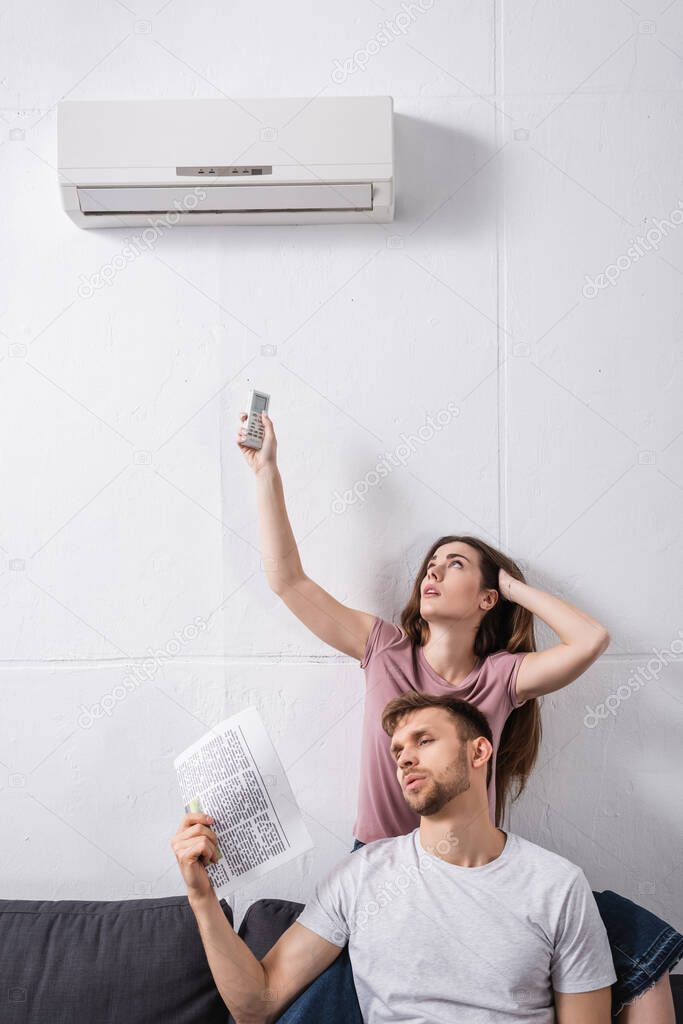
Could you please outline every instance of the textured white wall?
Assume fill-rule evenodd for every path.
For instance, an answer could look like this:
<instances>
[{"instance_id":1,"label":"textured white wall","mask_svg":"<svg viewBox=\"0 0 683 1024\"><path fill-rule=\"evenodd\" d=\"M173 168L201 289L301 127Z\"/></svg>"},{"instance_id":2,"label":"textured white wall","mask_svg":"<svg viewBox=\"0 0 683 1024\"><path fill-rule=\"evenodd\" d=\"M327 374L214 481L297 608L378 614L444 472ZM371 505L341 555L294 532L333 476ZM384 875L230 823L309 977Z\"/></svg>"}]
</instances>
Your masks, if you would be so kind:
<instances>
[{"instance_id":1,"label":"textured white wall","mask_svg":"<svg viewBox=\"0 0 683 1024\"><path fill-rule=\"evenodd\" d=\"M257 885L230 895L238 911L261 894L307 899L315 877L351 848L364 677L357 664L314 640L268 590L260 568L253 479L233 441L250 380L270 392L288 505L306 571L342 601L389 618L398 614L425 546L441 533L468 529L508 549L535 583L584 607L608 626L614 642L585 678L544 702L545 740L537 770L510 827L582 864L593 886L621 891L683 928L681 846L681 539L683 472L681 325L682 228L674 224L633 258L631 240L680 208L683 4L657 0L446 2L416 5L360 0L334 7L309 0L260 4L145 0L23 4L13 0L2 10L2 295L0 306L2 717L0 721L1 895L27 898L122 898L184 891L168 842L182 813L171 758L221 717L250 703L262 709L316 842L314 851ZM79 232L61 211L57 194L55 104L59 98L379 94L396 97L398 207L393 225L175 229L88 299L78 287L119 254L126 231ZM83 713L200 615L210 626L89 728ZM426 441L414 441L403 464L341 513L334 501L451 401L458 412ZM609 717L585 725L585 712L616 693ZM615 284L591 290L587 283L619 260ZM660 650L636 691L623 687Z\"/></svg>"}]
</instances>

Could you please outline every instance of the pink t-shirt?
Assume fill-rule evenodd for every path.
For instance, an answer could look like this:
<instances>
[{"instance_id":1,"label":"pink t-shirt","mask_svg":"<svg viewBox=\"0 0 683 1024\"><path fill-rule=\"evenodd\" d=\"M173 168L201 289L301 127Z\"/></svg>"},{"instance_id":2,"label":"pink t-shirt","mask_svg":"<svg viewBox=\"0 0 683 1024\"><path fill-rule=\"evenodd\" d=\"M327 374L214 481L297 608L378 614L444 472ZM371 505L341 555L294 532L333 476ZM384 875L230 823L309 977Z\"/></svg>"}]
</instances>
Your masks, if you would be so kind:
<instances>
[{"instance_id":1,"label":"pink t-shirt","mask_svg":"<svg viewBox=\"0 0 683 1024\"><path fill-rule=\"evenodd\" d=\"M357 816L354 828L354 836L366 843L380 839L407 834L419 826L419 816L408 807L396 776L396 766L389 749L391 740L381 727L381 715L389 700L412 690L432 694L450 693L474 704L486 717L493 733L493 756L492 775L488 790L490 817L495 822L495 768L497 751L504 724L511 711L525 703L517 701L515 685L519 665L527 652L498 651L481 660L459 686L453 686L436 673L427 661L420 646L415 651L416 677L413 663L410 639L402 627L376 617L369 635L361 666L366 672L366 690L361 754L361 771Z\"/></svg>"}]
</instances>

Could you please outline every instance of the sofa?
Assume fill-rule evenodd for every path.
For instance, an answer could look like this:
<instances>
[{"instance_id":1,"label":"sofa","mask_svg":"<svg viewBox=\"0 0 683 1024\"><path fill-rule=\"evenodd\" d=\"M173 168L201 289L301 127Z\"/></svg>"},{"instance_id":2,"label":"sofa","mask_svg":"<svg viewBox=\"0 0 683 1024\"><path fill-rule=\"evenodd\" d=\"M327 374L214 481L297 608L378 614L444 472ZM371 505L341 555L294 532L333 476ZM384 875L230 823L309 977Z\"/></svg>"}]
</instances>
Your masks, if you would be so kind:
<instances>
[{"instance_id":1,"label":"sofa","mask_svg":"<svg viewBox=\"0 0 683 1024\"><path fill-rule=\"evenodd\" d=\"M214 984L193 913L186 896L107 901L78 901L0 900L0 1023L5 1024L195 1024L234 1024ZM257 957L261 958L303 909L303 904L277 900L261 900L249 907L238 932ZM232 925L232 910L223 898L219 904Z\"/></svg>"},{"instance_id":2,"label":"sofa","mask_svg":"<svg viewBox=\"0 0 683 1024\"><path fill-rule=\"evenodd\" d=\"M0 900L0 1021L4 1024L234 1024L214 984L193 913L186 896L110 901L78 901ZM261 959L302 910L304 904L275 899L262 899L249 906L238 932L257 958ZM683 1024L683 976L672 976L678 1019ZM232 910L223 898L219 903L227 919L233 924Z\"/></svg>"}]
</instances>

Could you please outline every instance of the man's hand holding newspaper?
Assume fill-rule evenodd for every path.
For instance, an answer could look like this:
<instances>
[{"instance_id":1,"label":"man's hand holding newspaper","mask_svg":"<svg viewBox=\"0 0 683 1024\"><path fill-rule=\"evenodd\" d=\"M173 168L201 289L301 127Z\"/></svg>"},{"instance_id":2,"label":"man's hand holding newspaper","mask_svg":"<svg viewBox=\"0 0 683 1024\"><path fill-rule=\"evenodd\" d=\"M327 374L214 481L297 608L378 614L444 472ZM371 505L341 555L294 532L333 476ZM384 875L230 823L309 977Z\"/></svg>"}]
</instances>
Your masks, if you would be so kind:
<instances>
[{"instance_id":1,"label":"man's hand holding newspaper","mask_svg":"<svg viewBox=\"0 0 683 1024\"><path fill-rule=\"evenodd\" d=\"M184 880L190 901L204 898L210 895L213 889L205 864L218 861L218 838L210 826L214 820L210 815L199 813L190 813L183 816L177 831L170 842L174 852Z\"/></svg>"}]
</instances>

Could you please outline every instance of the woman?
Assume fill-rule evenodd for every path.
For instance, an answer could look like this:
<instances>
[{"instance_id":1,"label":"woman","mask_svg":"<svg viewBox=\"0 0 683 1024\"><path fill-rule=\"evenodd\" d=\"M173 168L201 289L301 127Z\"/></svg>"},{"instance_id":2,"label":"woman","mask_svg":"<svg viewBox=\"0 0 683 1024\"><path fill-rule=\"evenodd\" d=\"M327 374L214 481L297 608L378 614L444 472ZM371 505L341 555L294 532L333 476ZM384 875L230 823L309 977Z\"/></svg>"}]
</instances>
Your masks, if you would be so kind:
<instances>
[{"instance_id":1,"label":"woman","mask_svg":"<svg viewBox=\"0 0 683 1024\"><path fill-rule=\"evenodd\" d=\"M320 639L360 662L367 674L358 816L354 828L354 850L369 841L413 831L420 821L403 800L386 736L380 727L381 711L390 699L407 688L436 692L454 688L486 714L494 737L493 773L489 790L490 815L497 826L502 819L509 799L520 795L536 760L542 734L538 698L563 688L584 673L610 643L608 633L598 621L558 598L527 585L516 563L475 537L443 537L431 546L419 571L399 627L376 616L344 606L305 575L286 511L282 483L276 463L277 443L271 419L263 413L264 439L260 451L242 445L243 426L236 440L256 477L262 556L270 586L296 616ZM609 939L618 978L613 987L612 1015L622 1024L674 1024L669 972L683 955L683 936L655 915L610 891L594 893ZM326 981L322 975L283 1016L287 1023L306 1019L305 1006L319 1007ZM562 642L546 651L535 652L532 615L536 614L554 630ZM346 966L341 957L330 969L338 983Z\"/></svg>"}]
</instances>

